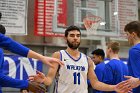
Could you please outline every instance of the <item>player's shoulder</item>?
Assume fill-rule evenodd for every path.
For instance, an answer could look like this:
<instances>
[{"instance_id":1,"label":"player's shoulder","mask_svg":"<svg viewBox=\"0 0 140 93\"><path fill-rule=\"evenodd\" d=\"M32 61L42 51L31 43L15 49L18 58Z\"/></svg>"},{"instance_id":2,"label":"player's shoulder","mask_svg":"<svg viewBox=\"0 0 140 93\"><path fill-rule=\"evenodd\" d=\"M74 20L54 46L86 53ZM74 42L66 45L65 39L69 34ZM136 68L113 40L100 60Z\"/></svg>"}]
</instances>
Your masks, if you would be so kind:
<instances>
[{"instance_id":1,"label":"player's shoulder","mask_svg":"<svg viewBox=\"0 0 140 93\"><path fill-rule=\"evenodd\" d=\"M88 60L89 57L85 54L81 52L79 53L83 56L81 57L86 57Z\"/></svg>"},{"instance_id":2,"label":"player's shoulder","mask_svg":"<svg viewBox=\"0 0 140 93\"><path fill-rule=\"evenodd\" d=\"M53 53L52 56L56 58L60 58L60 51L57 51Z\"/></svg>"},{"instance_id":3,"label":"player's shoulder","mask_svg":"<svg viewBox=\"0 0 140 93\"><path fill-rule=\"evenodd\" d=\"M54 51L53 56L59 56L59 58L61 54L62 55L64 51L65 53L65 50L60 50L55 52Z\"/></svg>"},{"instance_id":4,"label":"player's shoulder","mask_svg":"<svg viewBox=\"0 0 140 93\"><path fill-rule=\"evenodd\" d=\"M60 54L60 51L57 51L52 54Z\"/></svg>"}]
</instances>

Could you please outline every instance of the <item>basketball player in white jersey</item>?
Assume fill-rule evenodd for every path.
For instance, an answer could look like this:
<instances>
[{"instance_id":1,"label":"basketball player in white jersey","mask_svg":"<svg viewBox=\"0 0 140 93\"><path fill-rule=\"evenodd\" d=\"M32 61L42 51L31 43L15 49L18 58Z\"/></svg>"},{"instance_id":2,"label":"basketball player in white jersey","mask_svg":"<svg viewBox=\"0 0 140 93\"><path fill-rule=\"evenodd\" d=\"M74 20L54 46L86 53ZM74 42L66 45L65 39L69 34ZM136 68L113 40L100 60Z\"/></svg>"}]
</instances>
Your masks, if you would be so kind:
<instances>
[{"instance_id":1,"label":"basketball player in white jersey","mask_svg":"<svg viewBox=\"0 0 140 93\"><path fill-rule=\"evenodd\" d=\"M98 81L93 69L94 68L92 63L93 63L91 59L84 54L78 51L78 48L80 44L81 37L81 33L79 28L75 26L71 26L67 28L65 32L65 38L67 42L67 46L68 45L66 50L61 50L57 52L54 53L52 57L60 59L64 62L65 66L61 67L60 68L59 64L54 63L52 64L56 67L54 68L50 68L46 77L42 72L38 72L38 75L30 77L30 80L34 80L38 82L43 83L48 86L52 83L53 79L57 76L55 88L55 93L88 93L87 86L87 78L90 80L92 87L98 90L107 91L115 91L121 93L128 93L129 89L127 85L126 87L123 82L117 85L108 85Z\"/></svg>"}]
</instances>

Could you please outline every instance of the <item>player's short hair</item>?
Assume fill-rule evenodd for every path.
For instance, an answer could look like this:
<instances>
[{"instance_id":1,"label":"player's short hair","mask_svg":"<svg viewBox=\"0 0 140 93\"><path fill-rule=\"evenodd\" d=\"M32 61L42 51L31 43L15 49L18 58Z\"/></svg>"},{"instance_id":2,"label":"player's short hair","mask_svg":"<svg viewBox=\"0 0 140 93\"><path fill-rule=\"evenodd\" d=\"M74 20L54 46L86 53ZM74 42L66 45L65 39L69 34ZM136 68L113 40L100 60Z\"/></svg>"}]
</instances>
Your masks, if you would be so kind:
<instances>
[{"instance_id":1,"label":"player's short hair","mask_svg":"<svg viewBox=\"0 0 140 93\"><path fill-rule=\"evenodd\" d=\"M6 32L6 30L4 26L2 25L0 25L0 32L1 34L5 34Z\"/></svg>"},{"instance_id":2,"label":"player's short hair","mask_svg":"<svg viewBox=\"0 0 140 93\"><path fill-rule=\"evenodd\" d=\"M109 42L107 46L108 46L108 50L110 47L114 53L118 53L120 49L120 43L115 41L116 42Z\"/></svg>"},{"instance_id":3,"label":"player's short hair","mask_svg":"<svg viewBox=\"0 0 140 93\"><path fill-rule=\"evenodd\" d=\"M103 49L96 49L90 53L93 55L101 56L103 60L105 58L105 54Z\"/></svg>"},{"instance_id":4,"label":"player's short hair","mask_svg":"<svg viewBox=\"0 0 140 93\"><path fill-rule=\"evenodd\" d=\"M80 32L80 36L81 34L80 29L76 26L72 25L68 27L65 31L65 37L67 37L70 31L76 30Z\"/></svg>"},{"instance_id":5,"label":"player's short hair","mask_svg":"<svg viewBox=\"0 0 140 93\"><path fill-rule=\"evenodd\" d=\"M127 32L129 32L131 34L133 32L135 32L139 38L140 36L140 22L138 21L133 21L129 23L124 27L124 31Z\"/></svg>"}]
</instances>

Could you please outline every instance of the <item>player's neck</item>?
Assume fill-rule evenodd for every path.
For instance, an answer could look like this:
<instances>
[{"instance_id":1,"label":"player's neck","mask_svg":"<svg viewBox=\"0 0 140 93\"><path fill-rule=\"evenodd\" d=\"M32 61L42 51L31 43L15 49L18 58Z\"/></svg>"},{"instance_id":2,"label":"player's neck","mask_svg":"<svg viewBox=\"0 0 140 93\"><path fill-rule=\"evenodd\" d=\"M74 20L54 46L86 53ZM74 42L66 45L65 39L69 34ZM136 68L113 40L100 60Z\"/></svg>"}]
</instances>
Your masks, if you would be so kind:
<instances>
[{"instance_id":1,"label":"player's neck","mask_svg":"<svg viewBox=\"0 0 140 93\"><path fill-rule=\"evenodd\" d=\"M135 45L139 43L140 43L140 40L135 40L134 45Z\"/></svg>"},{"instance_id":2,"label":"player's neck","mask_svg":"<svg viewBox=\"0 0 140 93\"><path fill-rule=\"evenodd\" d=\"M80 53L78 49L72 49L68 47L66 50L71 56L75 56L75 57L80 55Z\"/></svg>"},{"instance_id":3,"label":"player's neck","mask_svg":"<svg viewBox=\"0 0 140 93\"><path fill-rule=\"evenodd\" d=\"M117 54L112 54L110 57L110 59L118 59L119 61L119 55Z\"/></svg>"},{"instance_id":4,"label":"player's neck","mask_svg":"<svg viewBox=\"0 0 140 93\"><path fill-rule=\"evenodd\" d=\"M139 43L140 43L140 38L138 36L134 36L136 37L133 37L132 42L133 40L133 45L135 45Z\"/></svg>"}]
</instances>

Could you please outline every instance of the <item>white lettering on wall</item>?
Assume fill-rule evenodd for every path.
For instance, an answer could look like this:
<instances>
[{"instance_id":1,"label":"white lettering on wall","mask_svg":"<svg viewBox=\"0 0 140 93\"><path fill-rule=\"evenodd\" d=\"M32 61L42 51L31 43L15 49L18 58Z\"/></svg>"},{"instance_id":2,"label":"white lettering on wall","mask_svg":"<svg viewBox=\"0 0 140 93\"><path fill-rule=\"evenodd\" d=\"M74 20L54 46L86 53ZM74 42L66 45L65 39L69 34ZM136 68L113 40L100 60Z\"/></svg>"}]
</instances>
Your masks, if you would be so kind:
<instances>
[{"instance_id":1,"label":"white lettering on wall","mask_svg":"<svg viewBox=\"0 0 140 93\"><path fill-rule=\"evenodd\" d=\"M28 58L19 57L18 59L20 60L20 79L23 79L23 68L25 68L25 70L26 71L28 76L30 76L30 75L35 75L36 74L36 68L37 68L37 65L35 65L35 64L37 64L37 60L34 60L34 65L32 66ZM35 67L36 66L36 67Z\"/></svg>"},{"instance_id":2,"label":"white lettering on wall","mask_svg":"<svg viewBox=\"0 0 140 93\"><path fill-rule=\"evenodd\" d=\"M16 70L16 65L14 61L14 60L9 57L4 57L4 61L7 61L8 63L9 65L10 63L9 68L9 72L8 76L12 77L13 78L17 77L16 76L16 72L15 74Z\"/></svg>"},{"instance_id":3,"label":"white lettering on wall","mask_svg":"<svg viewBox=\"0 0 140 93\"><path fill-rule=\"evenodd\" d=\"M33 64L30 63L32 62L28 59L30 58L20 57L18 59L20 67L20 70L19 79L23 80L21 79L23 79L23 75L25 74L23 70L25 70L25 72L26 72L28 76L33 75L37 74L36 73L37 67L37 61L39 60L33 59L32 58ZM17 69L17 68L15 60L11 59L13 58L8 57L4 57L4 61L8 62L9 66L9 71L8 76L13 77L11 78L16 78L17 74L16 75ZM5 68L7 68L6 66Z\"/></svg>"}]
</instances>

